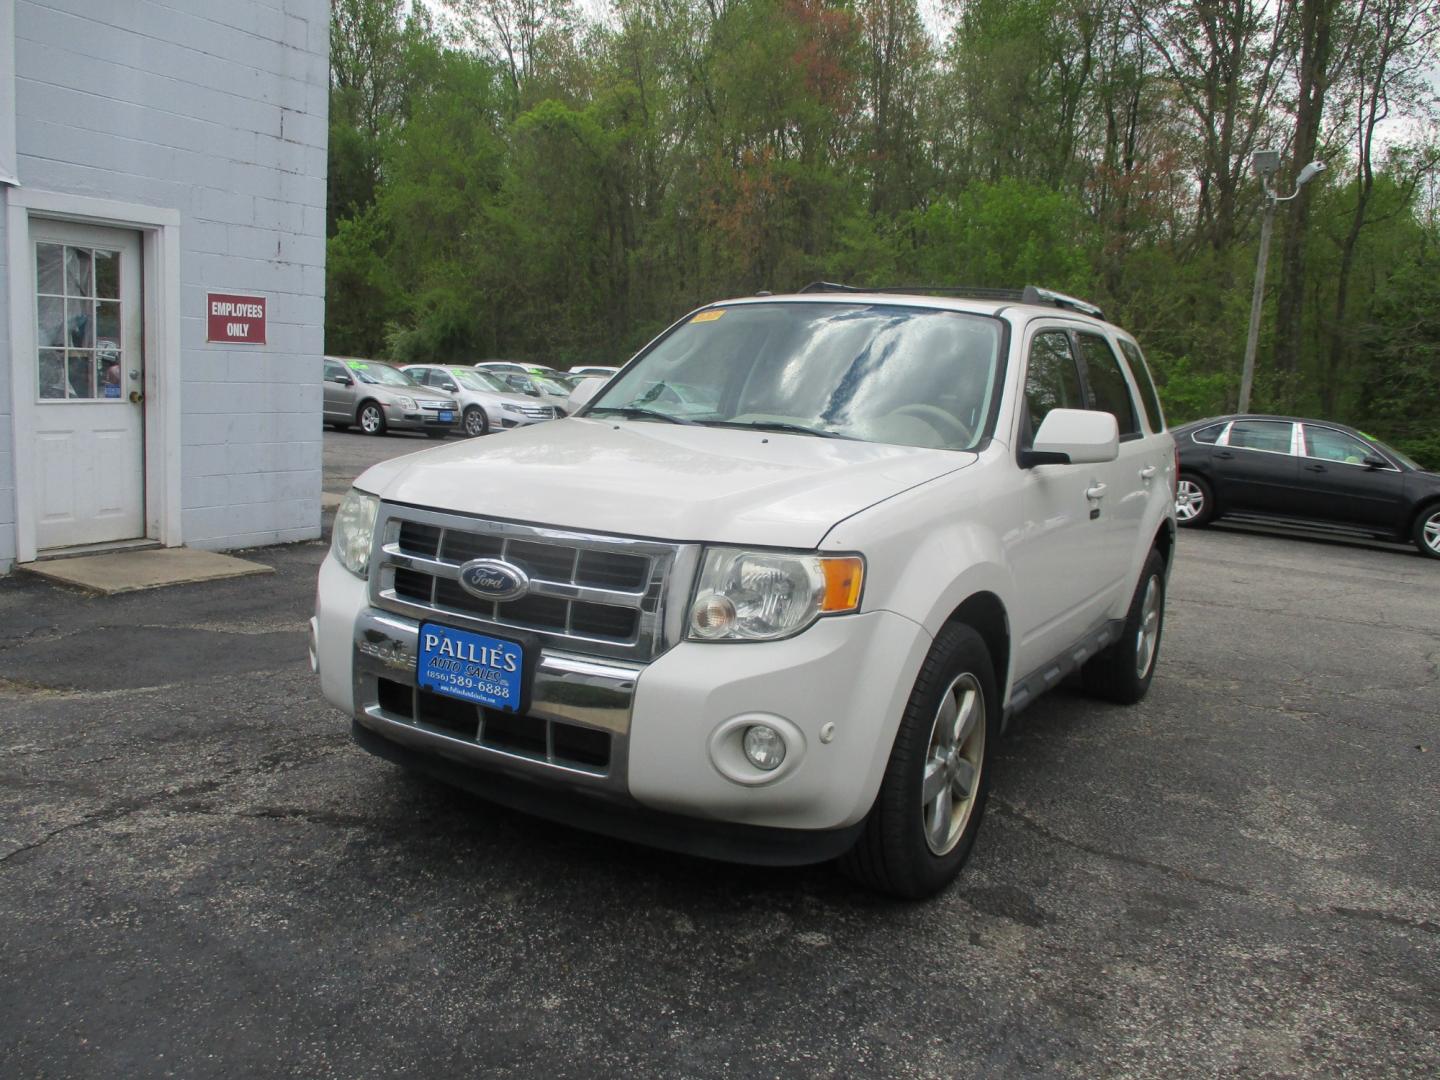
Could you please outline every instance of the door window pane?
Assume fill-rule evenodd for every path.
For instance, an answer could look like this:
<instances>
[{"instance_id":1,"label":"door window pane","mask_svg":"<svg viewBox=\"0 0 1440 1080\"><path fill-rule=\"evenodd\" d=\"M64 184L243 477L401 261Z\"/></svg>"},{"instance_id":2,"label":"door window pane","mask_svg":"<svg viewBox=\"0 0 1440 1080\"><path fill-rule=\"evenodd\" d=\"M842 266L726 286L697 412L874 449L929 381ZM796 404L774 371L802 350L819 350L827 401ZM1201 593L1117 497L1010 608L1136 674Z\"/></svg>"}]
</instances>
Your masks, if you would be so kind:
<instances>
[{"instance_id":1,"label":"door window pane","mask_svg":"<svg viewBox=\"0 0 1440 1080\"><path fill-rule=\"evenodd\" d=\"M1228 446L1288 454L1291 448L1292 424L1288 422L1270 421L1237 421L1232 426L1229 434Z\"/></svg>"},{"instance_id":2,"label":"door window pane","mask_svg":"<svg viewBox=\"0 0 1440 1080\"><path fill-rule=\"evenodd\" d=\"M1029 444L1043 419L1054 408L1083 408L1078 372L1068 334L1063 331L1047 331L1036 335L1031 345L1026 384L1026 396L1029 430L1022 438L1022 444Z\"/></svg>"},{"instance_id":3,"label":"door window pane","mask_svg":"<svg viewBox=\"0 0 1440 1080\"><path fill-rule=\"evenodd\" d=\"M65 342L65 302L62 298L41 296L37 298L37 346L43 348L64 346Z\"/></svg>"},{"instance_id":4,"label":"door window pane","mask_svg":"<svg viewBox=\"0 0 1440 1080\"><path fill-rule=\"evenodd\" d=\"M66 303L66 343L73 348L90 348L94 345L92 306L93 302L87 299L68 299Z\"/></svg>"},{"instance_id":5,"label":"door window pane","mask_svg":"<svg viewBox=\"0 0 1440 1080\"><path fill-rule=\"evenodd\" d=\"M118 349L121 337L120 304L116 301L101 301L96 303L96 317L95 328L97 343L109 340Z\"/></svg>"},{"instance_id":6,"label":"door window pane","mask_svg":"<svg viewBox=\"0 0 1440 1080\"><path fill-rule=\"evenodd\" d=\"M38 355L39 397L50 399L63 399L68 397L66 386L64 352L59 349L40 349Z\"/></svg>"},{"instance_id":7,"label":"door window pane","mask_svg":"<svg viewBox=\"0 0 1440 1080\"><path fill-rule=\"evenodd\" d=\"M95 398L94 379L94 355L92 350L70 350L67 354L66 366L68 387L72 398Z\"/></svg>"},{"instance_id":8,"label":"door window pane","mask_svg":"<svg viewBox=\"0 0 1440 1080\"><path fill-rule=\"evenodd\" d=\"M65 250L65 270L66 292L67 296L93 296L92 265L91 251L67 246Z\"/></svg>"},{"instance_id":9,"label":"door window pane","mask_svg":"<svg viewBox=\"0 0 1440 1080\"><path fill-rule=\"evenodd\" d=\"M1358 440L1344 433L1330 429L1305 426L1304 431L1305 452L1307 456L1323 460L1356 464L1363 464L1367 457L1380 456Z\"/></svg>"},{"instance_id":10,"label":"door window pane","mask_svg":"<svg viewBox=\"0 0 1440 1080\"><path fill-rule=\"evenodd\" d=\"M96 250L94 256L95 295L102 298L115 299L120 298L119 259L119 252Z\"/></svg>"},{"instance_id":11,"label":"door window pane","mask_svg":"<svg viewBox=\"0 0 1440 1080\"><path fill-rule=\"evenodd\" d=\"M1091 399L1090 409L1107 412L1115 416L1121 438L1138 435L1140 428L1133 400L1118 359L1105 339L1093 334L1083 333L1078 336Z\"/></svg>"},{"instance_id":12,"label":"door window pane","mask_svg":"<svg viewBox=\"0 0 1440 1080\"><path fill-rule=\"evenodd\" d=\"M54 295L63 295L64 289L62 262L62 248L59 244L37 244L36 262L37 272L37 292Z\"/></svg>"},{"instance_id":13,"label":"door window pane","mask_svg":"<svg viewBox=\"0 0 1440 1080\"><path fill-rule=\"evenodd\" d=\"M98 390L97 396L112 399L120 398L122 393L123 354L117 349L96 349L96 379Z\"/></svg>"}]
</instances>

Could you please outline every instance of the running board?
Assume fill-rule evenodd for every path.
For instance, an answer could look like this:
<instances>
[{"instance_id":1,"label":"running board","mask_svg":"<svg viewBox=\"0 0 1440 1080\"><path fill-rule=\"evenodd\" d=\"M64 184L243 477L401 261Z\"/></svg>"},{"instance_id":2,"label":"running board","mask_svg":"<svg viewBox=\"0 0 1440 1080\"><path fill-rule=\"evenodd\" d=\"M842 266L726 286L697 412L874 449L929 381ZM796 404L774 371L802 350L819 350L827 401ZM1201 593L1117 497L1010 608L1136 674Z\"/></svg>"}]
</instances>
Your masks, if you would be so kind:
<instances>
[{"instance_id":1,"label":"running board","mask_svg":"<svg viewBox=\"0 0 1440 1080\"><path fill-rule=\"evenodd\" d=\"M1124 625L1124 619L1114 619L1102 624L1055 659L1017 681L1011 688L1009 703L1005 711L1005 722L1030 704L1042 694L1053 688L1097 654L1120 639Z\"/></svg>"}]
</instances>

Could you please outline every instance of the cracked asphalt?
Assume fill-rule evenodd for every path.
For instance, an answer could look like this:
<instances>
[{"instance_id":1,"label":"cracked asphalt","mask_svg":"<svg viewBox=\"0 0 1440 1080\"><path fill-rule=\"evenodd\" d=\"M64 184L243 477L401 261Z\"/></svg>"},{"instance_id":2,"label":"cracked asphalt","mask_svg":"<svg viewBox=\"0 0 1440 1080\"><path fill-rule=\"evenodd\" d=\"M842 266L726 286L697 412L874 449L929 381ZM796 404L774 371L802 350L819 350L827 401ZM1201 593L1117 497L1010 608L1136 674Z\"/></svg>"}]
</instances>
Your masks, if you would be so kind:
<instances>
[{"instance_id":1,"label":"cracked asphalt","mask_svg":"<svg viewBox=\"0 0 1440 1080\"><path fill-rule=\"evenodd\" d=\"M303 647L320 543L249 552L275 575L95 600L17 575L0 586L0 1076L129 1077L480 1075L499 1077L1440 1076L1440 712L1437 703L1439 565L1402 548L1279 538L1259 531L1222 528L1182 534L1157 677L1148 701L1126 710L1062 689L1020 716L997 750L992 806L970 865L954 887L929 904L896 904L859 891L827 867L782 871L739 868L662 854L536 821L404 773L352 747L345 720L320 700Z\"/></svg>"}]
</instances>

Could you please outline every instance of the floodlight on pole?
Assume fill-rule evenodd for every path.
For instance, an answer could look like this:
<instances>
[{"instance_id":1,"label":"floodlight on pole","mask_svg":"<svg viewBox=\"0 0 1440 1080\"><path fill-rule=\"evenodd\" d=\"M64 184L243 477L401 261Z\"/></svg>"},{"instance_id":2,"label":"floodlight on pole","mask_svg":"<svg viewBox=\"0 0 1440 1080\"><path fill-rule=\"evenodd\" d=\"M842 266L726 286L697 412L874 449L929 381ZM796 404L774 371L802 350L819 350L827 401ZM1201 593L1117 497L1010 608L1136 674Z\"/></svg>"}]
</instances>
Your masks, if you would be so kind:
<instances>
[{"instance_id":1,"label":"floodlight on pole","mask_svg":"<svg viewBox=\"0 0 1440 1080\"><path fill-rule=\"evenodd\" d=\"M1317 160L1306 165L1297 176L1295 190L1288 196L1278 196L1270 189L1270 181L1278 170L1280 155L1276 150L1261 150L1252 155L1252 164L1260 178L1266 200L1263 214L1256 273L1252 294L1252 303L1244 357L1238 411L1243 414L1249 411L1267 264L1275 211L1278 203L1291 201L1298 196L1303 187L1326 169L1325 162Z\"/></svg>"}]
</instances>

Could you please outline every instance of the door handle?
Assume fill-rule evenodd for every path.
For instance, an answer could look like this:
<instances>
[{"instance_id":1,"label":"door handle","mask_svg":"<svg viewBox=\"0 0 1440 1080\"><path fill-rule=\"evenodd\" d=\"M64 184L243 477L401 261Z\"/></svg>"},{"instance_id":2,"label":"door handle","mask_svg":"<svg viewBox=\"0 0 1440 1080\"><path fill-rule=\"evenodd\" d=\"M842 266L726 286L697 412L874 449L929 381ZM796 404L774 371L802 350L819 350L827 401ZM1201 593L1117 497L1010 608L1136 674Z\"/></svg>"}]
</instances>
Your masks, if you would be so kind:
<instances>
[{"instance_id":1,"label":"door handle","mask_svg":"<svg viewBox=\"0 0 1440 1080\"><path fill-rule=\"evenodd\" d=\"M1321 464L1309 464L1304 467L1309 471L1316 472L1318 473L1327 471L1326 467Z\"/></svg>"},{"instance_id":2,"label":"door handle","mask_svg":"<svg viewBox=\"0 0 1440 1080\"><path fill-rule=\"evenodd\" d=\"M129 394L129 401L132 403L139 403L143 401L143 394L138 391L131 391Z\"/></svg>"},{"instance_id":3,"label":"door handle","mask_svg":"<svg viewBox=\"0 0 1440 1080\"><path fill-rule=\"evenodd\" d=\"M1229 460L1234 457L1233 453L1226 451L1217 451L1214 455L1216 458Z\"/></svg>"},{"instance_id":4,"label":"door handle","mask_svg":"<svg viewBox=\"0 0 1440 1080\"><path fill-rule=\"evenodd\" d=\"M1099 500L1103 498L1107 489L1105 483L1097 483L1085 490L1086 498L1090 500Z\"/></svg>"},{"instance_id":5,"label":"door handle","mask_svg":"<svg viewBox=\"0 0 1440 1080\"><path fill-rule=\"evenodd\" d=\"M1142 479L1147 481L1153 478L1157 473L1157 467L1152 464L1141 469L1139 474Z\"/></svg>"}]
</instances>

